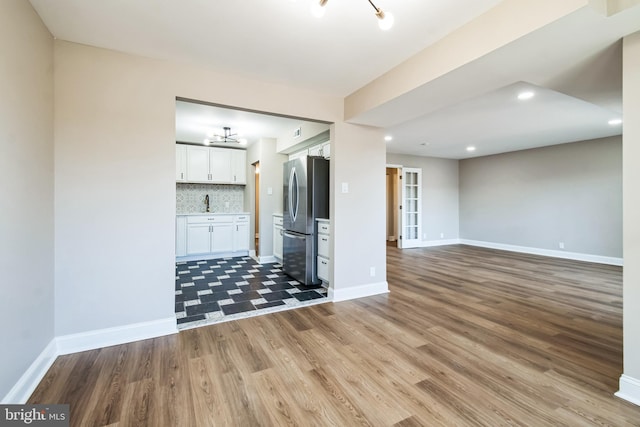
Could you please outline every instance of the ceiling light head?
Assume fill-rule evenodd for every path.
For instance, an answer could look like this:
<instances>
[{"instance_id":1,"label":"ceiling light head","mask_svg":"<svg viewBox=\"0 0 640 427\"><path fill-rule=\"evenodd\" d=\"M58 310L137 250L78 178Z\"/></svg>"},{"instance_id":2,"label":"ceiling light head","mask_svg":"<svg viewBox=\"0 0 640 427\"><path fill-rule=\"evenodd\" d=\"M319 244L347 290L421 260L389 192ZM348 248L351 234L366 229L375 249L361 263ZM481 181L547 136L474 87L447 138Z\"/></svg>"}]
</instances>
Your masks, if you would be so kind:
<instances>
[{"instance_id":1,"label":"ceiling light head","mask_svg":"<svg viewBox=\"0 0 640 427\"><path fill-rule=\"evenodd\" d=\"M317 1L313 3L311 7L311 11L314 16L318 18L322 18L324 16L325 12L326 11L324 7L326 4L328 0L317 0Z\"/></svg>"},{"instance_id":2,"label":"ceiling light head","mask_svg":"<svg viewBox=\"0 0 640 427\"><path fill-rule=\"evenodd\" d=\"M521 100L527 100L533 98L535 95L536 94L532 91L525 91L518 94L518 99Z\"/></svg>"},{"instance_id":3,"label":"ceiling light head","mask_svg":"<svg viewBox=\"0 0 640 427\"><path fill-rule=\"evenodd\" d=\"M393 137L390 135L388 135L384 137L384 140L387 142L389 142L393 140Z\"/></svg>"},{"instance_id":4,"label":"ceiling light head","mask_svg":"<svg viewBox=\"0 0 640 427\"><path fill-rule=\"evenodd\" d=\"M608 121L608 124L612 126L622 125L621 124L623 123L622 119L618 118L616 118Z\"/></svg>"},{"instance_id":5,"label":"ceiling light head","mask_svg":"<svg viewBox=\"0 0 640 427\"><path fill-rule=\"evenodd\" d=\"M394 22L394 16L390 13L386 13L375 5L372 0L368 0L371 5L374 9L377 17L379 19L378 24L381 30L388 30L392 27Z\"/></svg>"},{"instance_id":6,"label":"ceiling light head","mask_svg":"<svg viewBox=\"0 0 640 427\"><path fill-rule=\"evenodd\" d=\"M376 15L379 19L378 24L380 29L384 31L390 30L394 23L394 18L392 14L387 12L387 13L383 12L381 9L377 9Z\"/></svg>"},{"instance_id":7,"label":"ceiling light head","mask_svg":"<svg viewBox=\"0 0 640 427\"><path fill-rule=\"evenodd\" d=\"M466 146L466 151L469 152L474 152L476 151L476 147L474 146L468 146L467 148Z\"/></svg>"}]
</instances>

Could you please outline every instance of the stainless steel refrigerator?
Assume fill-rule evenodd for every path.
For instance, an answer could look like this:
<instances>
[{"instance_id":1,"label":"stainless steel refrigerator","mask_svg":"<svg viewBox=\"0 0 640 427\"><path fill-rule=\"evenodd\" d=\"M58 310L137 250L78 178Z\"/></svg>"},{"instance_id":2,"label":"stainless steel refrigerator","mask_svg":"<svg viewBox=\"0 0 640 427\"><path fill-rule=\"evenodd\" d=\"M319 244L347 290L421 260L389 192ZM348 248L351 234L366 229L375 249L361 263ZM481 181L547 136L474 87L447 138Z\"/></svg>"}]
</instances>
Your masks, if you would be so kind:
<instances>
[{"instance_id":1,"label":"stainless steel refrigerator","mask_svg":"<svg viewBox=\"0 0 640 427\"><path fill-rule=\"evenodd\" d=\"M283 271L290 276L306 285L318 285L322 282L317 278L316 263L317 246L316 231L316 218L329 218L329 161L321 157L305 156L284 163L284 167L283 248Z\"/></svg>"}]
</instances>

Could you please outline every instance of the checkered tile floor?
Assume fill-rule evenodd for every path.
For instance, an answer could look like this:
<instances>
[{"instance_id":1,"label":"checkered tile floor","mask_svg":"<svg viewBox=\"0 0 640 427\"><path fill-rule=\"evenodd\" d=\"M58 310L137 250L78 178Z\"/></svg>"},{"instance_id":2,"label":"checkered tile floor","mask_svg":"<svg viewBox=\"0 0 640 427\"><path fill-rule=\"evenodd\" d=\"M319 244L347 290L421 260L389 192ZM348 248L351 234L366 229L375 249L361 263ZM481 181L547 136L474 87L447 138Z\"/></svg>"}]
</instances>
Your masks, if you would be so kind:
<instances>
[{"instance_id":1,"label":"checkered tile floor","mask_svg":"<svg viewBox=\"0 0 640 427\"><path fill-rule=\"evenodd\" d=\"M185 326L190 322L196 322L212 319L222 320L226 316L280 306L295 305L303 302L327 297L325 288L310 288L284 274L280 264L259 264L250 257L237 257L209 260L181 262L176 263L176 296L175 309L178 325Z\"/></svg>"}]
</instances>

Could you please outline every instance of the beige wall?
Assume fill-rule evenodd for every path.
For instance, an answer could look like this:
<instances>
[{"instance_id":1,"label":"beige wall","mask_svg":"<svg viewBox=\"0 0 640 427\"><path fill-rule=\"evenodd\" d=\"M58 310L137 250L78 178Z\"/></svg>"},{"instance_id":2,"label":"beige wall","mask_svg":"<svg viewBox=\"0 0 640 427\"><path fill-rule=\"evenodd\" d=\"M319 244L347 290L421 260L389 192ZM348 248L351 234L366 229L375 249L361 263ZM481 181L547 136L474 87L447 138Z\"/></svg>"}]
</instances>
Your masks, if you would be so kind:
<instances>
[{"instance_id":1,"label":"beige wall","mask_svg":"<svg viewBox=\"0 0 640 427\"><path fill-rule=\"evenodd\" d=\"M640 32L625 38L623 46L623 100L624 122L623 144L624 226L624 286L623 290L624 304L624 373L639 382L635 397L640 405L640 220L640 192L638 188L640 180L640 105Z\"/></svg>"},{"instance_id":2,"label":"beige wall","mask_svg":"<svg viewBox=\"0 0 640 427\"><path fill-rule=\"evenodd\" d=\"M346 249L338 265L336 286L347 286L386 279L384 237L384 147L380 131L341 124L342 99L301 90L224 75L207 69L133 56L57 40L55 45L56 85L55 151L56 228L56 333L60 335L173 317L175 186L174 180L175 96L262 111L334 122L340 131L332 142L338 151L332 154L332 173L338 174L340 180L373 183L379 182L375 192L368 188L362 199L334 197L333 205L339 219L343 214L345 223L357 223L356 227L338 225ZM373 244L362 242L363 232L371 226L380 232L379 243ZM376 278L370 277L368 265L377 266ZM356 270L346 266L367 265ZM382 212L373 217L368 212Z\"/></svg>"},{"instance_id":3,"label":"beige wall","mask_svg":"<svg viewBox=\"0 0 640 427\"><path fill-rule=\"evenodd\" d=\"M385 151L384 134L382 129L355 125L340 122L332 125L331 169L330 186L332 194L330 210L332 239L334 243L331 256L334 272L331 282L334 291L343 291L348 292L348 288L362 287L374 283L386 282L385 211ZM342 193L343 183L348 186L348 193ZM370 275L371 266L375 269L375 276Z\"/></svg>"},{"instance_id":4,"label":"beige wall","mask_svg":"<svg viewBox=\"0 0 640 427\"><path fill-rule=\"evenodd\" d=\"M21 376L54 337L54 291L53 268L54 259L53 190L53 39L29 3L23 0L2 0L0 4L0 133L0 175L2 183L0 187L0 296L2 303L0 318L3 345L0 351L0 400L4 398Z\"/></svg>"},{"instance_id":5,"label":"beige wall","mask_svg":"<svg viewBox=\"0 0 640 427\"><path fill-rule=\"evenodd\" d=\"M572 143L463 160L460 161L460 238L469 240L504 244L548 250L561 250L558 243L563 242L567 252L622 259L622 151L620 136L595 140Z\"/></svg>"}]
</instances>

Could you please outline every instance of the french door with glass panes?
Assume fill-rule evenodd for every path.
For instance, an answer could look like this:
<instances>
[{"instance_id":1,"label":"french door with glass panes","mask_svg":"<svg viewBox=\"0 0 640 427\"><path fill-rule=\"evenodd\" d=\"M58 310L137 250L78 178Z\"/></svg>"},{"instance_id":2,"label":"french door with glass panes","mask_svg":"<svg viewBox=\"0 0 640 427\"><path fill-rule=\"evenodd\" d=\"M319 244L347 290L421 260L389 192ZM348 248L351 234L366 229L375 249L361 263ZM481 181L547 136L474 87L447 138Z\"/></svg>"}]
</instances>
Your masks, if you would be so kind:
<instances>
[{"instance_id":1,"label":"french door with glass panes","mask_svg":"<svg viewBox=\"0 0 640 427\"><path fill-rule=\"evenodd\" d=\"M411 248L421 246L421 237L422 233L421 226L421 168L402 168L402 188L401 223L401 237L399 244L399 248Z\"/></svg>"}]
</instances>

